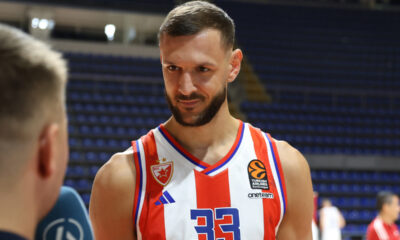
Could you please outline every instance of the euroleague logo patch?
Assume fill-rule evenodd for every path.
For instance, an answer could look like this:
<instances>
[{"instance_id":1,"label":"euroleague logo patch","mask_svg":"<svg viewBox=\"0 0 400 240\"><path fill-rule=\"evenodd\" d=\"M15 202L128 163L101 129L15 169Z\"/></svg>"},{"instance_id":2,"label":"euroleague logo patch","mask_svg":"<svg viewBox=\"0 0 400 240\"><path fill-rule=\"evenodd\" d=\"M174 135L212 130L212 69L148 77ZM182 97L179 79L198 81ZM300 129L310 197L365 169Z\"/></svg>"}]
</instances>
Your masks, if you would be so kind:
<instances>
[{"instance_id":1,"label":"euroleague logo patch","mask_svg":"<svg viewBox=\"0 0 400 240\"><path fill-rule=\"evenodd\" d=\"M260 189L269 190L269 186L266 169L265 166L262 161L261 161L257 159L253 159L248 165L248 172L250 184L252 189Z\"/></svg>"}]
</instances>

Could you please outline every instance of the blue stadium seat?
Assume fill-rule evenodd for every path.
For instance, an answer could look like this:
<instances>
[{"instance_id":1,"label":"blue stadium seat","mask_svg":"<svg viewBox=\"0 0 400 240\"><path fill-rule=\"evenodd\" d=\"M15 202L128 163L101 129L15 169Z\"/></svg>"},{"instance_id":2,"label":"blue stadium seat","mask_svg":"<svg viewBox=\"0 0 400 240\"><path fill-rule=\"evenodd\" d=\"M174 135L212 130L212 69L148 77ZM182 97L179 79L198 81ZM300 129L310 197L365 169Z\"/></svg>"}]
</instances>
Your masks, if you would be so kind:
<instances>
[{"instance_id":1,"label":"blue stadium seat","mask_svg":"<svg viewBox=\"0 0 400 240\"><path fill-rule=\"evenodd\" d=\"M71 179L67 179L64 181L64 185L70 187L74 188L75 184L75 181Z\"/></svg>"},{"instance_id":2,"label":"blue stadium seat","mask_svg":"<svg viewBox=\"0 0 400 240\"><path fill-rule=\"evenodd\" d=\"M77 131L75 126L71 124L69 124L68 127L68 132L70 135L73 134Z\"/></svg>"},{"instance_id":3,"label":"blue stadium seat","mask_svg":"<svg viewBox=\"0 0 400 240\"><path fill-rule=\"evenodd\" d=\"M109 139L106 144L107 144L107 146L116 148L121 147L119 141L118 141L114 139Z\"/></svg>"},{"instance_id":4,"label":"blue stadium seat","mask_svg":"<svg viewBox=\"0 0 400 240\"><path fill-rule=\"evenodd\" d=\"M85 155L85 159L86 161L91 163L95 163L101 159L98 158L100 158L98 154L95 152L86 152Z\"/></svg>"},{"instance_id":5,"label":"blue stadium seat","mask_svg":"<svg viewBox=\"0 0 400 240\"><path fill-rule=\"evenodd\" d=\"M107 141L107 140L101 138L97 138L95 141L94 146L99 149L101 149L105 147L109 147L109 145Z\"/></svg>"},{"instance_id":6,"label":"blue stadium seat","mask_svg":"<svg viewBox=\"0 0 400 240\"><path fill-rule=\"evenodd\" d=\"M72 147L76 147L80 146L80 141L78 139L71 137L69 137L69 146Z\"/></svg>"},{"instance_id":7,"label":"blue stadium seat","mask_svg":"<svg viewBox=\"0 0 400 240\"><path fill-rule=\"evenodd\" d=\"M69 157L71 162L77 162L81 160L81 153L76 151L71 151Z\"/></svg>"},{"instance_id":8,"label":"blue stadium seat","mask_svg":"<svg viewBox=\"0 0 400 240\"><path fill-rule=\"evenodd\" d=\"M129 127L128 130L128 135L132 138L138 136L138 132L136 128L132 127Z\"/></svg>"},{"instance_id":9,"label":"blue stadium seat","mask_svg":"<svg viewBox=\"0 0 400 240\"><path fill-rule=\"evenodd\" d=\"M85 177L89 174L87 174L87 169L85 167L79 166L68 166L66 174L69 177Z\"/></svg>"},{"instance_id":10,"label":"blue stadium seat","mask_svg":"<svg viewBox=\"0 0 400 240\"><path fill-rule=\"evenodd\" d=\"M99 155L99 160L103 163L104 163L111 158L111 154L106 152L100 152Z\"/></svg>"},{"instance_id":11,"label":"blue stadium seat","mask_svg":"<svg viewBox=\"0 0 400 240\"><path fill-rule=\"evenodd\" d=\"M90 166L89 173L90 171L90 176L94 177L98 171L99 169L99 167L97 166L92 166L91 168Z\"/></svg>"},{"instance_id":12,"label":"blue stadium seat","mask_svg":"<svg viewBox=\"0 0 400 240\"><path fill-rule=\"evenodd\" d=\"M86 205L89 205L90 201L90 194L84 193L86 194L82 194L81 197L83 201Z\"/></svg>"},{"instance_id":13,"label":"blue stadium seat","mask_svg":"<svg viewBox=\"0 0 400 240\"><path fill-rule=\"evenodd\" d=\"M82 142L82 145L85 147L90 148L95 146L95 142L94 139L88 138L84 138Z\"/></svg>"},{"instance_id":14,"label":"blue stadium seat","mask_svg":"<svg viewBox=\"0 0 400 240\"><path fill-rule=\"evenodd\" d=\"M92 184L89 180L83 179L81 179L75 182L75 188L79 191L90 191L92 186Z\"/></svg>"},{"instance_id":15,"label":"blue stadium seat","mask_svg":"<svg viewBox=\"0 0 400 240\"><path fill-rule=\"evenodd\" d=\"M92 134L95 135L102 135L103 133L103 127L101 127L97 125L96 126L92 126Z\"/></svg>"},{"instance_id":16,"label":"blue stadium seat","mask_svg":"<svg viewBox=\"0 0 400 240\"><path fill-rule=\"evenodd\" d=\"M79 132L82 134L90 135L91 133L91 127L87 125L81 125L79 128Z\"/></svg>"}]
</instances>

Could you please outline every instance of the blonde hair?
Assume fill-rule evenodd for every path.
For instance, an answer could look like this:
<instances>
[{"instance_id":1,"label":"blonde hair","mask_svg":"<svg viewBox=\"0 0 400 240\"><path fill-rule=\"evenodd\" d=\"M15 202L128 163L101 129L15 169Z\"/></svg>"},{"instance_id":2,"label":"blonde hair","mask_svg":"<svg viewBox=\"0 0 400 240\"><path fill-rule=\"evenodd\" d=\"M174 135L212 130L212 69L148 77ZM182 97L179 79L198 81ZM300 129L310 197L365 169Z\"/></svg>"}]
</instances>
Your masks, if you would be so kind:
<instances>
[{"instance_id":1,"label":"blonde hair","mask_svg":"<svg viewBox=\"0 0 400 240\"><path fill-rule=\"evenodd\" d=\"M60 53L52 50L49 46L17 29L1 24L0 25L0 151L2 155L0 158L0 170L8 168L4 164L5 159L10 158L12 154L16 154L15 149L19 151L24 151L28 144L37 139L39 133L44 125L61 117L57 109L64 108L65 100L65 87L67 79L67 66Z\"/></svg>"}]
</instances>

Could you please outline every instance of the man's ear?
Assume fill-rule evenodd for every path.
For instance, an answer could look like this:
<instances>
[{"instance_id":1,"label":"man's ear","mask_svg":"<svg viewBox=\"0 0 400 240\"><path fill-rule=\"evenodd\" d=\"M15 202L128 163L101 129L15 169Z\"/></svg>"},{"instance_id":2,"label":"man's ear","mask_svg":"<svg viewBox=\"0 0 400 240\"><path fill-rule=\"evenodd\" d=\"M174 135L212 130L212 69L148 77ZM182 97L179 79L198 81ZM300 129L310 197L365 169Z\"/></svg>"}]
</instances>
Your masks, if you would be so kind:
<instances>
[{"instance_id":1,"label":"man's ear","mask_svg":"<svg viewBox=\"0 0 400 240\"><path fill-rule=\"evenodd\" d=\"M390 207L388 203L384 203L382 206L382 212L386 212L390 211Z\"/></svg>"},{"instance_id":2,"label":"man's ear","mask_svg":"<svg viewBox=\"0 0 400 240\"><path fill-rule=\"evenodd\" d=\"M241 68L241 63L243 58L243 54L241 50L239 49L235 49L232 53L230 60L230 65L231 67L228 79L228 82L233 82L239 73Z\"/></svg>"},{"instance_id":3,"label":"man's ear","mask_svg":"<svg viewBox=\"0 0 400 240\"><path fill-rule=\"evenodd\" d=\"M57 146L57 138L60 129L58 123L52 123L44 127L40 135L39 141L38 158L37 166L38 168L38 173L40 177L45 178L50 177L55 170L56 166L56 161L55 163L56 158Z\"/></svg>"}]
</instances>

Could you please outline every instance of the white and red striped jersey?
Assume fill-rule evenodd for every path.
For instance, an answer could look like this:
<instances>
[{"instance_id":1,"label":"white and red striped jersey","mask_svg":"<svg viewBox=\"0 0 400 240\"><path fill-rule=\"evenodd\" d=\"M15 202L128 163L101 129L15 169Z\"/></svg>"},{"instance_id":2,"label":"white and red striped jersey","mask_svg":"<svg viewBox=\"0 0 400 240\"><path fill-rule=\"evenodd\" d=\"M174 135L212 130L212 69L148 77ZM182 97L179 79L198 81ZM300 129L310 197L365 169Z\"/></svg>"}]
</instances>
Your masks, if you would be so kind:
<instances>
[{"instance_id":1,"label":"white and red striped jersey","mask_svg":"<svg viewBox=\"0 0 400 240\"><path fill-rule=\"evenodd\" d=\"M367 235L366 239L369 240L400 240L400 234L396 224L395 223L391 224L384 223L380 217L376 217L369 225L367 229Z\"/></svg>"},{"instance_id":2,"label":"white and red striped jersey","mask_svg":"<svg viewBox=\"0 0 400 240\"><path fill-rule=\"evenodd\" d=\"M213 165L203 162L184 149L161 125L136 141L132 142L136 172L136 186L133 213L133 218L138 239L159 240L165 239L178 240L197 239L201 240L222 239L231 240L244 239L259 240L264 239L273 240L285 213L286 205L286 196L285 183L277 150L274 140L267 134L247 123L241 122L235 141L227 155Z\"/></svg>"}]
</instances>

